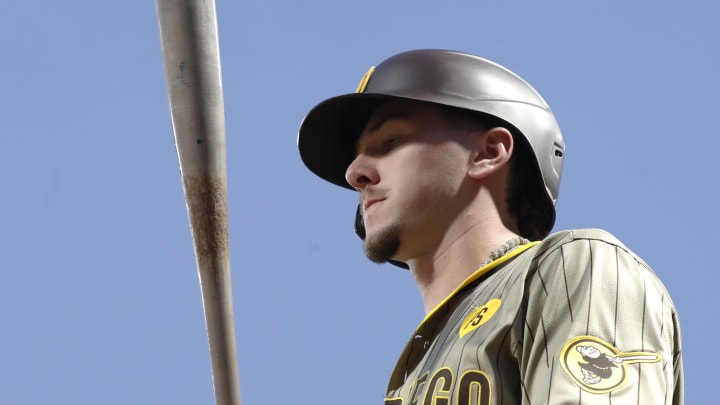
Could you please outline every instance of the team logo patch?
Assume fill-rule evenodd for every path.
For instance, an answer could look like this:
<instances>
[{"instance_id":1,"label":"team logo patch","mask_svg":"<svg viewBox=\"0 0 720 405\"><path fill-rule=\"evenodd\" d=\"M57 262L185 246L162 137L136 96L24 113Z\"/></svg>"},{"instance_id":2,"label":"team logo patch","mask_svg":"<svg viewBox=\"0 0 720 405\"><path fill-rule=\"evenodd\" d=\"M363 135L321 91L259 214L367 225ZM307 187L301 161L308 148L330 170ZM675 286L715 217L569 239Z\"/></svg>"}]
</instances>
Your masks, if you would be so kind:
<instances>
[{"instance_id":1,"label":"team logo patch","mask_svg":"<svg viewBox=\"0 0 720 405\"><path fill-rule=\"evenodd\" d=\"M565 344L560 355L560 362L563 369L580 388L591 393L600 394L611 392L620 389L626 382L629 375L625 366L636 363L653 363L661 360L661 356L655 353L645 352L621 352L609 343L593 336L580 336L572 339Z\"/></svg>"},{"instance_id":2,"label":"team logo patch","mask_svg":"<svg viewBox=\"0 0 720 405\"><path fill-rule=\"evenodd\" d=\"M475 330L488 321L497 311L501 304L501 300L496 298L491 300L484 305L476 309L466 317L462 324L459 332L459 336L462 337L466 334Z\"/></svg>"},{"instance_id":3,"label":"team logo patch","mask_svg":"<svg viewBox=\"0 0 720 405\"><path fill-rule=\"evenodd\" d=\"M362 78L356 89L356 93L364 93L366 89L372 75L375 69L375 67L373 66L369 68L369 69Z\"/></svg>"}]
</instances>

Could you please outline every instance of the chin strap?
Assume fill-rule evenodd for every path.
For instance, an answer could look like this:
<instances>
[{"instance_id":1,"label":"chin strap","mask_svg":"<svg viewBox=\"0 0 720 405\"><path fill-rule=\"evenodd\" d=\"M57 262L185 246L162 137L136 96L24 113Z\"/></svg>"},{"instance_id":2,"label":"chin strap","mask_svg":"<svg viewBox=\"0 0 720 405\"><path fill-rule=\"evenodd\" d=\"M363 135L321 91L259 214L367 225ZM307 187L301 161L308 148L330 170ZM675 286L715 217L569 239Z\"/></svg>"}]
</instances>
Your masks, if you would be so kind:
<instances>
[{"instance_id":1,"label":"chin strap","mask_svg":"<svg viewBox=\"0 0 720 405\"><path fill-rule=\"evenodd\" d=\"M360 239L364 241L366 234L365 230L364 221L361 211L361 206L362 205L358 204L355 217L354 230L356 234Z\"/></svg>"}]
</instances>

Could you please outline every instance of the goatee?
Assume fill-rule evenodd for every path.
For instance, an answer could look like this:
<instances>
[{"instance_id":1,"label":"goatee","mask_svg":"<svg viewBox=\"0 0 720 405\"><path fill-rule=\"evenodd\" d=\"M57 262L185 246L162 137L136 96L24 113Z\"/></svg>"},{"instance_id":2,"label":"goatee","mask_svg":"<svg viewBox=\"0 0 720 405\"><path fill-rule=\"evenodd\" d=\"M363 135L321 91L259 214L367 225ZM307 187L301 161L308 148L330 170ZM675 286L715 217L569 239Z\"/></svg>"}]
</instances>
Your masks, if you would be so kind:
<instances>
[{"instance_id":1,"label":"goatee","mask_svg":"<svg viewBox=\"0 0 720 405\"><path fill-rule=\"evenodd\" d=\"M364 250L368 258L375 263L384 263L388 261L397 254L400 246L400 230L395 226L390 226L382 230L372 237L366 237L364 244Z\"/></svg>"}]
</instances>

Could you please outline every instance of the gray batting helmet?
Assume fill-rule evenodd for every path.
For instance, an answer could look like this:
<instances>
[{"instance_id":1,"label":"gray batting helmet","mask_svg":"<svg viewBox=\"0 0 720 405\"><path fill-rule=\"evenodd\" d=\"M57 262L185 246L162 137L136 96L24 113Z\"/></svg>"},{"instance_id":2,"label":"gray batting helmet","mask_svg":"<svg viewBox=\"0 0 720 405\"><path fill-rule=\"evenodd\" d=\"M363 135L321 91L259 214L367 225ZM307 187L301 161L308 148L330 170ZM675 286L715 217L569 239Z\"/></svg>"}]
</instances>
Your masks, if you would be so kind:
<instances>
[{"instance_id":1,"label":"gray batting helmet","mask_svg":"<svg viewBox=\"0 0 720 405\"><path fill-rule=\"evenodd\" d=\"M373 110L381 103L394 99L408 99L428 102L472 111L483 115L512 132L516 140L525 140L537 164L538 182L543 182L546 193L536 197L547 199L549 207L554 207L558 195L565 147L559 127L553 114L546 102L527 82L509 70L491 61L465 53L443 50L415 50L398 54L387 59L366 74L356 92L327 99L313 108L304 119L298 135L298 145L303 162L316 175L334 184L351 189L345 178L345 171L355 157L354 144ZM544 227L545 236L554 224L555 214L553 209Z\"/></svg>"}]
</instances>

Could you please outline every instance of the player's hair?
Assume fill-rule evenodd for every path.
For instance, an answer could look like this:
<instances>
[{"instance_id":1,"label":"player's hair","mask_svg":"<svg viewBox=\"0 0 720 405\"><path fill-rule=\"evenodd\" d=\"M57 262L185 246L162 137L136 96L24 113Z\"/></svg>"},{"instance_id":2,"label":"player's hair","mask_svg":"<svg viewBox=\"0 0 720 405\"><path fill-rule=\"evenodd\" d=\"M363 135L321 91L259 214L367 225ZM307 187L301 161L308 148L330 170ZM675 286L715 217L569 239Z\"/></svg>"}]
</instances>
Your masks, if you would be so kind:
<instances>
[{"instance_id":1,"label":"player's hair","mask_svg":"<svg viewBox=\"0 0 720 405\"><path fill-rule=\"evenodd\" d=\"M515 134L516 130L490 116L472 111L449 107L443 107L446 123L450 128L465 130L486 130L496 127L503 127L507 129L513 134L514 144L513 152L509 162L510 170L506 193L506 202L509 213L513 216L516 221L520 235L531 240L542 240L549 231L545 229L548 217L554 215L554 209L548 198L543 198L547 192L544 187L536 160L527 141L524 136Z\"/></svg>"}]
</instances>

